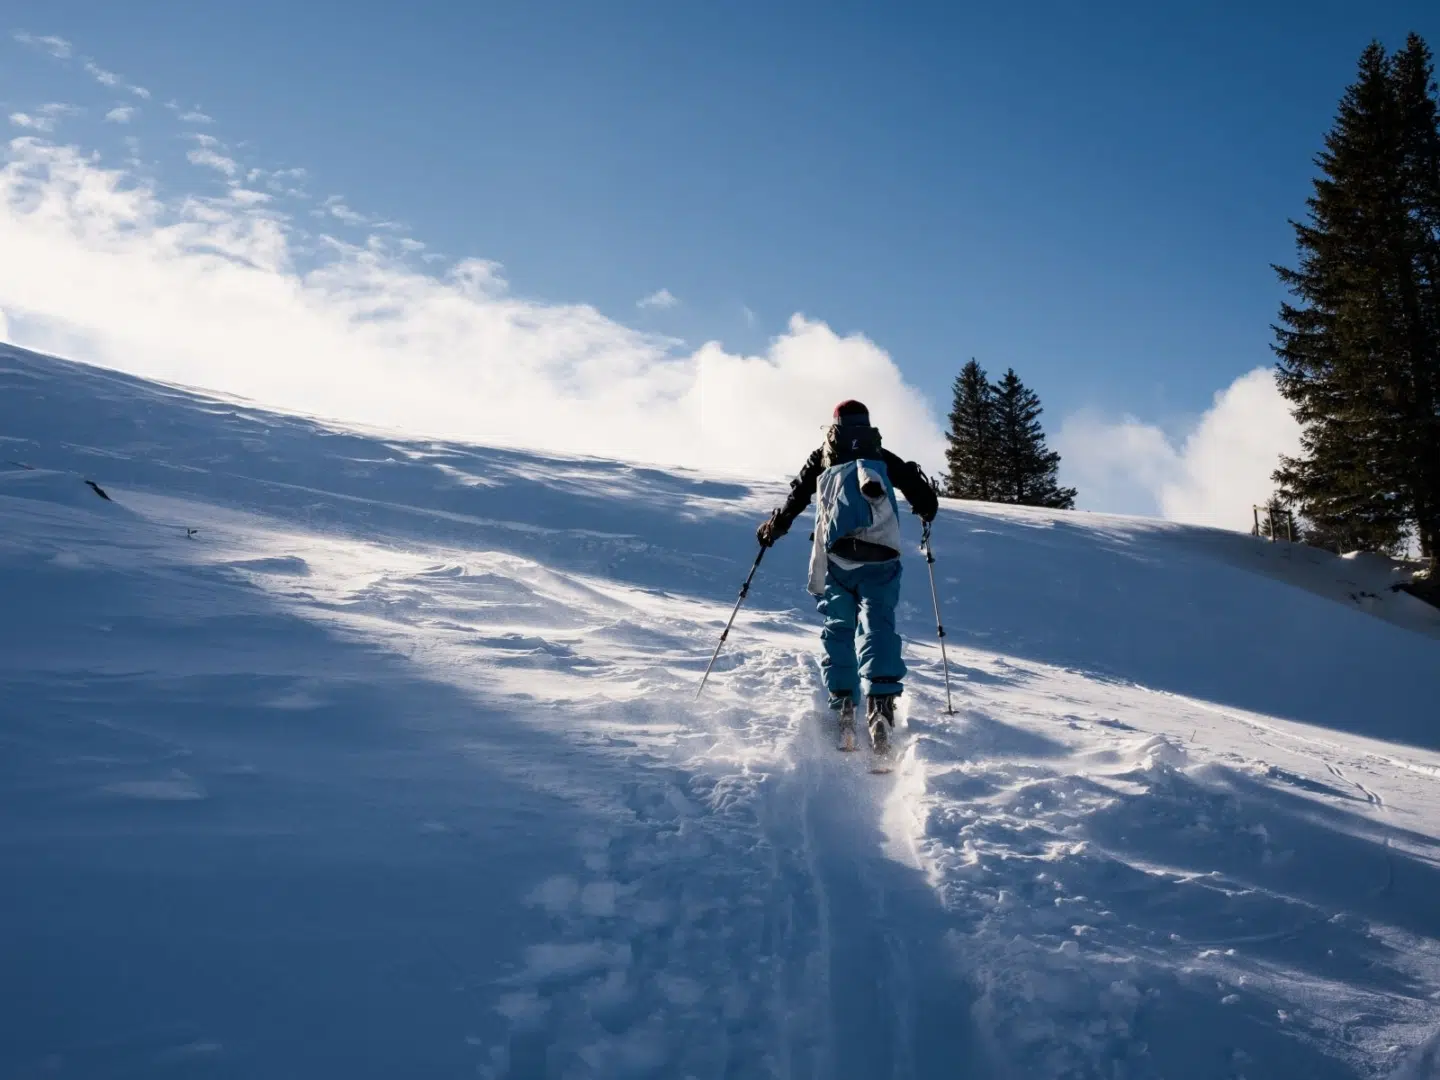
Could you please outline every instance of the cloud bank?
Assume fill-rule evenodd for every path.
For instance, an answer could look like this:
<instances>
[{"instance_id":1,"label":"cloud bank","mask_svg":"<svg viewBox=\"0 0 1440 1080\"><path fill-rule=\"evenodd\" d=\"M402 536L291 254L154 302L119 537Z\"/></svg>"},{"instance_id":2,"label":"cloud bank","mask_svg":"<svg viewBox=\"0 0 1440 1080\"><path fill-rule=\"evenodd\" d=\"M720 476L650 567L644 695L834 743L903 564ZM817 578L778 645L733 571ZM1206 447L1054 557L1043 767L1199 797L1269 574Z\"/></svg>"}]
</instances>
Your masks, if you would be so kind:
<instances>
[{"instance_id":1,"label":"cloud bank","mask_svg":"<svg viewBox=\"0 0 1440 1080\"><path fill-rule=\"evenodd\" d=\"M1112 421L1090 413L1067 417L1054 442L1063 457L1067 481L1080 486L1086 508L1124 513L1161 514L1169 519L1232 529L1250 529L1252 505L1264 502L1275 490L1271 476L1282 454L1298 454L1300 429L1279 391L1271 368L1256 368L1216 394L1212 406L1183 438L1173 438L1158 427L1130 417Z\"/></svg>"},{"instance_id":2,"label":"cloud bank","mask_svg":"<svg viewBox=\"0 0 1440 1080\"><path fill-rule=\"evenodd\" d=\"M861 335L839 336L823 323L795 315L761 355L736 355L714 341L694 350L611 319L588 305L545 302L513 296L500 265L474 257L448 262L394 223L356 211L340 196L312 199L303 167L270 168L239 160L217 137L191 130L174 133L190 148L162 189L134 134L123 137L125 167L107 166L97 152L54 142L58 121L78 111L53 103L10 114L22 135L0 151L0 339L131 373L246 397L269 406L412 434L774 476L789 475L818 441L836 400L865 399L892 448L940 473L945 443L930 407L881 348ZM1064 457L1061 477L1079 487L1081 507L1249 529L1249 506L1268 497L1278 455L1298 450L1298 430L1267 369L1258 369L1221 391L1196 426L1178 436L1135 418L1083 413L1067 417L1052 442ZM65 39L18 33L14 40L72 68L72 57L99 86L147 99L151 94L82 55ZM97 109L111 125L129 125L138 110L111 100ZM681 301L664 287L637 302L643 311L674 309ZM210 123L210 116L170 100L163 111L184 124ZM349 240L311 231L341 226ZM745 325L755 327L755 312L743 306Z\"/></svg>"},{"instance_id":3,"label":"cloud bank","mask_svg":"<svg viewBox=\"0 0 1440 1080\"><path fill-rule=\"evenodd\" d=\"M15 343L144 376L237 394L280 408L424 435L776 476L790 474L817 443L835 401L854 396L865 400L897 451L936 468L944 443L927 404L884 351L860 335L839 336L826 325L797 314L762 356L735 355L716 343L678 354L672 342L636 331L585 305L548 303L512 296L499 265L465 258L436 273L417 271L406 258L419 245L385 233L358 244L305 234L262 193L241 184L250 174L206 140L195 165L224 186L223 195L165 198L145 176L102 165L95 155L29 135L8 143L0 174L0 297Z\"/></svg>"}]
</instances>

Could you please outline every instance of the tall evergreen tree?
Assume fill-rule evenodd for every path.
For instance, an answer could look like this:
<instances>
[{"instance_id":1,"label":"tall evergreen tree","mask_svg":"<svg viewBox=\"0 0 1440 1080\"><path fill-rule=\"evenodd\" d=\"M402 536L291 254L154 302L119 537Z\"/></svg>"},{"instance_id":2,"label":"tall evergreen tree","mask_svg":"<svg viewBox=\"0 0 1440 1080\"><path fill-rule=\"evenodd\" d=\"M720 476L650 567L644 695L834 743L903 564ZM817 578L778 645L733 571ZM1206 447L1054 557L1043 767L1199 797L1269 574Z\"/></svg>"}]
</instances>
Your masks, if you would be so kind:
<instances>
[{"instance_id":1,"label":"tall evergreen tree","mask_svg":"<svg viewBox=\"0 0 1440 1080\"><path fill-rule=\"evenodd\" d=\"M973 357L954 380L946 453L947 473L946 494L955 498L992 501L997 492L996 459L996 430L994 392L986 374Z\"/></svg>"},{"instance_id":2,"label":"tall evergreen tree","mask_svg":"<svg viewBox=\"0 0 1440 1080\"><path fill-rule=\"evenodd\" d=\"M1412 33L1393 60L1393 75L1400 114L1403 160L1402 182L1411 223L1412 248L1407 250L1414 267L1415 294L1402 297L1412 329L1407 400L1409 448L1414 465L1412 509L1416 532L1423 553L1433 560L1440 559L1440 106L1437 102L1432 53L1422 38Z\"/></svg>"},{"instance_id":3,"label":"tall evergreen tree","mask_svg":"<svg viewBox=\"0 0 1440 1080\"><path fill-rule=\"evenodd\" d=\"M1286 499L1295 502L1316 533L1362 549L1395 550L1413 525L1431 556L1440 540L1440 473L1437 348L1440 343L1439 295L1440 148L1429 52L1415 36L1393 61L1376 42L1362 53L1357 80L1346 91L1321 155L1306 223L1293 222L1300 254L1298 268L1275 268L1300 305L1283 304L1277 334L1278 382L1302 426L1301 456L1283 459L1276 478Z\"/></svg>"},{"instance_id":4,"label":"tall evergreen tree","mask_svg":"<svg viewBox=\"0 0 1440 1080\"><path fill-rule=\"evenodd\" d=\"M1039 417L1043 411L1037 395L1023 384L1011 368L994 388L996 435L996 501L1014 504L1072 510L1077 492L1074 488L1059 487L1057 475L1061 455L1047 448Z\"/></svg>"}]
</instances>

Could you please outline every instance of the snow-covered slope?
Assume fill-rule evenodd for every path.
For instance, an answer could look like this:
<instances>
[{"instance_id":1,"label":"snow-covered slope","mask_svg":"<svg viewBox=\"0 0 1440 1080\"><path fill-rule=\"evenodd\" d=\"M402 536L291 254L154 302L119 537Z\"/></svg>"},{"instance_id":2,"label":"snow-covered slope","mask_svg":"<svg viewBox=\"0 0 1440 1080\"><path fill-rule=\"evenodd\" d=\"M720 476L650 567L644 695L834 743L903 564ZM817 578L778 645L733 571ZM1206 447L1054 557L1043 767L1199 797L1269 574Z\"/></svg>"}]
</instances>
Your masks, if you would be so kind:
<instances>
[{"instance_id":1,"label":"snow-covered slope","mask_svg":"<svg viewBox=\"0 0 1440 1080\"><path fill-rule=\"evenodd\" d=\"M780 488L720 477L354 433L11 350L0 350L0 460L0 634L0 1077L891 1077L1390 1077L1440 1023L1440 625L1432 608L1359 579L1354 560L1159 522L947 503L934 532L957 708L947 717L923 560L910 555L902 617L911 667L902 764L887 777L832 749L819 710L814 611L803 591L804 529L771 552L702 701L693 691L754 552L752 531Z\"/></svg>"}]
</instances>

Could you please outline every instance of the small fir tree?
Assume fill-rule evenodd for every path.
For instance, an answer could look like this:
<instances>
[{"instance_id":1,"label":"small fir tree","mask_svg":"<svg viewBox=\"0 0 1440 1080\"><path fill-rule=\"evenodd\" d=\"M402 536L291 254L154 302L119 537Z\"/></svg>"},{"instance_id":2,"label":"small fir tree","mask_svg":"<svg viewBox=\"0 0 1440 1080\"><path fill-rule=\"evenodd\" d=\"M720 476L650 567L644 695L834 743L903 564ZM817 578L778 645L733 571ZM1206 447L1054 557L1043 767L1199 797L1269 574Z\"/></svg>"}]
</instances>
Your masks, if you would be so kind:
<instances>
[{"instance_id":1,"label":"small fir tree","mask_svg":"<svg viewBox=\"0 0 1440 1080\"><path fill-rule=\"evenodd\" d=\"M996 426L994 392L986 374L973 357L954 381L946 455L946 493L953 498L992 501L997 494L996 459Z\"/></svg>"},{"instance_id":2,"label":"small fir tree","mask_svg":"<svg viewBox=\"0 0 1440 1080\"><path fill-rule=\"evenodd\" d=\"M1077 492L1074 488L1061 487L1058 482L1059 453L1048 449L1039 419L1043 411L1037 395L1023 384L1011 368L993 389L996 427L996 501L1014 504L1072 510Z\"/></svg>"}]
</instances>

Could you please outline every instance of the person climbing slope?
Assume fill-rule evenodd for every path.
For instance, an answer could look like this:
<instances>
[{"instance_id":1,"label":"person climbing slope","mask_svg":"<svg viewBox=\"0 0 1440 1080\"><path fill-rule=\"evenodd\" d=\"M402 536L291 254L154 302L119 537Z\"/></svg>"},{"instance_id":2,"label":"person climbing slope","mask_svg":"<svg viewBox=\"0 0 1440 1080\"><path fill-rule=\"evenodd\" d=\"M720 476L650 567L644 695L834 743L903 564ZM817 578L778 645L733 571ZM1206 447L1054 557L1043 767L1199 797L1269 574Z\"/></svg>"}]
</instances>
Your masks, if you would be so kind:
<instances>
[{"instance_id":1,"label":"person climbing slope","mask_svg":"<svg viewBox=\"0 0 1440 1080\"><path fill-rule=\"evenodd\" d=\"M894 618L901 584L900 533L896 487L927 525L939 511L936 489L920 468L882 447L880 434L870 423L867 407L849 399L836 406L823 445L812 453L792 483L787 501L756 529L761 547L772 547L818 494L808 591L818 597L818 608L824 617L822 670L832 709L838 712L844 748L853 748L856 706L862 690L867 700L867 725L875 751L884 753L906 671Z\"/></svg>"}]
</instances>

